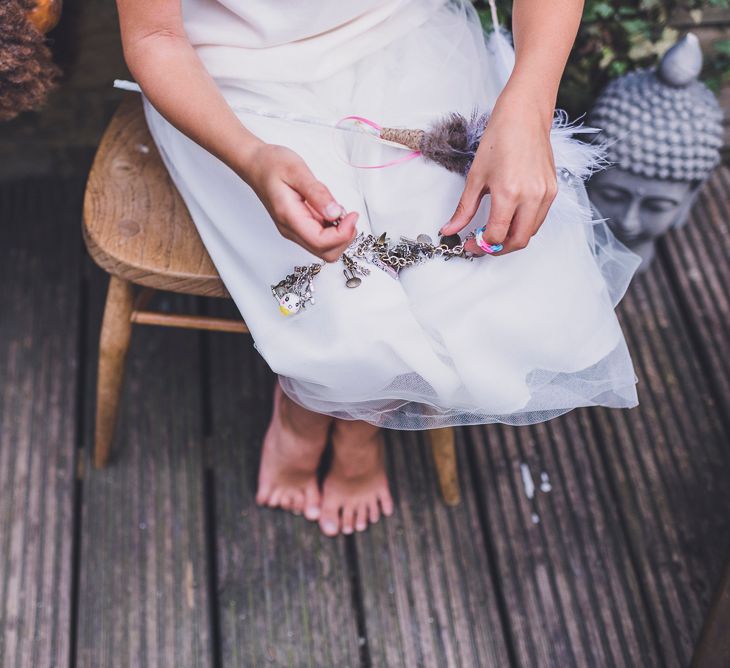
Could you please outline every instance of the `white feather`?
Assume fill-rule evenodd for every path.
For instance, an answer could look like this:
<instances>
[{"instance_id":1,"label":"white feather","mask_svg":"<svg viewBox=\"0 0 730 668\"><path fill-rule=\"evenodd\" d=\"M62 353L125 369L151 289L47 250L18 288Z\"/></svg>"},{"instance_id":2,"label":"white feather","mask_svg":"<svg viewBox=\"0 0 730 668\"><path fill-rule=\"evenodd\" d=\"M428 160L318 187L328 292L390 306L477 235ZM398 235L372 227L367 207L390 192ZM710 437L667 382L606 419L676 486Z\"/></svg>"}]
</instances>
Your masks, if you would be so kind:
<instances>
[{"instance_id":1,"label":"white feather","mask_svg":"<svg viewBox=\"0 0 730 668\"><path fill-rule=\"evenodd\" d=\"M594 173L607 167L610 163L607 157L607 144L601 140L585 141L575 138L575 134L597 134L601 129L586 126L578 121L568 122L566 113L561 109L557 114L551 130L551 143L556 167L566 168L576 176L584 180Z\"/></svg>"}]
</instances>

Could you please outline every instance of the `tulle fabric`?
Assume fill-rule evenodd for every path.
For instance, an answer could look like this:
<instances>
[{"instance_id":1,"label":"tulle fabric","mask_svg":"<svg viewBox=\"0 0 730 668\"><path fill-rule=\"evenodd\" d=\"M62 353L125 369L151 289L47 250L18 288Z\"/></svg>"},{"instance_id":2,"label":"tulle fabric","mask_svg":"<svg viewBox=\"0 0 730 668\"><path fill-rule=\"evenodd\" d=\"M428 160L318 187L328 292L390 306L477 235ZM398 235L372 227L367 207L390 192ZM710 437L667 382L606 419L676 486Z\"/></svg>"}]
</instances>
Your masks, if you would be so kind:
<instances>
[{"instance_id":1,"label":"tulle fabric","mask_svg":"<svg viewBox=\"0 0 730 668\"><path fill-rule=\"evenodd\" d=\"M374 267L358 289L345 288L341 263L327 264L316 278L316 303L292 317L282 317L269 289L295 267L318 259L281 237L253 192L231 171L177 131L146 102L147 119L153 135L218 270L252 332L258 350L277 374L287 395L310 410L347 419L360 419L386 428L417 429L495 422L519 425L548 420L579 406L600 405L625 409L637 405L636 374L614 311L641 260L621 244L590 206L582 180L603 161L601 147L576 141L565 123L557 123L551 138L556 165L578 176L572 181L559 180L559 192L545 221L526 249L500 257L429 262L404 270L397 281ZM289 83L218 79L219 86L246 126L266 141L286 145L298 152L347 209L360 211L359 230L396 238L426 233L437 239L437 231L451 216L463 189L463 178L419 159L386 169L356 169L349 164L384 164L401 155L398 149L337 130L248 113L253 107L332 120L355 113L389 126L422 127L449 111L490 110L508 77L514 56L509 42L499 33L486 43L476 13L468 2L447 2L423 24L323 80ZM468 230L487 220L489 195Z\"/></svg>"}]
</instances>

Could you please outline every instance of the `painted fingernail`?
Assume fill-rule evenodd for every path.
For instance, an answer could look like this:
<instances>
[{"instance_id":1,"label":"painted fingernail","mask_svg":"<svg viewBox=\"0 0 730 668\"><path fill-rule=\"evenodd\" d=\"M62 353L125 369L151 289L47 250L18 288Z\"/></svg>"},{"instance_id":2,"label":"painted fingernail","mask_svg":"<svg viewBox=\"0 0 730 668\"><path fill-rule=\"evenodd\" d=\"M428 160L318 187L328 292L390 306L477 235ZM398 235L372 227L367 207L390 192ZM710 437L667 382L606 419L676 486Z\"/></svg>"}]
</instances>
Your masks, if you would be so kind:
<instances>
[{"instance_id":1,"label":"painted fingernail","mask_svg":"<svg viewBox=\"0 0 730 668\"><path fill-rule=\"evenodd\" d=\"M342 206L333 201L325 207L325 215L329 218L335 219L339 217L344 214L344 210Z\"/></svg>"},{"instance_id":2,"label":"painted fingernail","mask_svg":"<svg viewBox=\"0 0 730 668\"><path fill-rule=\"evenodd\" d=\"M325 532L329 534L336 533L337 529L337 525L331 522L325 522L323 525Z\"/></svg>"},{"instance_id":3,"label":"painted fingernail","mask_svg":"<svg viewBox=\"0 0 730 668\"><path fill-rule=\"evenodd\" d=\"M319 508L315 507L310 507L306 510L306 514L307 518L314 520L319 518Z\"/></svg>"}]
</instances>

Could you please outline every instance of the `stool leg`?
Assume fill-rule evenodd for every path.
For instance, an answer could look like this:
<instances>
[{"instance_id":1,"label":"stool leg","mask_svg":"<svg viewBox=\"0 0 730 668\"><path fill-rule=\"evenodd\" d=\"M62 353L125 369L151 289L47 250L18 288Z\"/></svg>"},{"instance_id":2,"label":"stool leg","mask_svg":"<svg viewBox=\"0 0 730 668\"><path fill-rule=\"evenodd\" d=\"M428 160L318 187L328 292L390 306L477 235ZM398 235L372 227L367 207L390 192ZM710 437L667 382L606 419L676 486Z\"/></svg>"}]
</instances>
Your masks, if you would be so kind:
<instances>
[{"instance_id":1,"label":"stool leg","mask_svg":"<svg viewBox=\"0 0 730 668\"><path fill-rule=\"evenodd\" d=\"M461 498L458 476L453 427L429 430L428 432L442 496L445 503L450 506L459 505Z\"/></svg>"},{"instance_id":2,"label":"stool leg","mask_svg":"<svg viewBox=\"0 0 730 668\"><path fill-rule=\"evenodd\" d=\"M94 463L97 468L103 468L107 463L116 425L126 357L130 342L132 326L130 318L133 307L133 293L132 284L115 276L110 277L100 336L97 384Z\"/></svg>"}]
</instances>

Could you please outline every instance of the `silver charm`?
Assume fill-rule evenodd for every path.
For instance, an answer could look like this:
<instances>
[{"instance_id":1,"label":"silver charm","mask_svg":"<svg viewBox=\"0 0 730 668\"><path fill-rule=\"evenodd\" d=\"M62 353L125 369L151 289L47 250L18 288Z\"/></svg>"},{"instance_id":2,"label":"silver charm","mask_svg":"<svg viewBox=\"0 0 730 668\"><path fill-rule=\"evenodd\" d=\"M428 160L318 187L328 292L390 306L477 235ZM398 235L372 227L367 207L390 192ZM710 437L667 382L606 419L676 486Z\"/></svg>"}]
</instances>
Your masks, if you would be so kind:
<instances>
[{"instance_id":1,"label":"silver charm","mask_svg":"<svg viewBox=\"0 0 730 668\"><path fill-rule=\"evenodd\" d=\"M387 275L396 280L399 278L398 271L393 267L383 262L377 255L373 255L368 261L375 266L386 273Z\"/></svg>"},{"instance_id":2,"label":"silver charm","mask_svg":"<svg viewBox=\"0 0 730 668\"><path fill-rule=\"evenodd\" d=\"M321 271L322 264L316 263L307 266L298 266L294 268L294 272L290 274L277 284L271 286L272 293L278 304L281 314L285 316L294 315L306 307L307 303L314 304L314 277Z\"/></svg>"},{"instance_id":3,"label":"silver charm","mask_svg":"<svg viewBox=\"0 0 730 668\"><path fill-rule=\"evenodd\" d=\"M345 285L349 288L355 288L361 285L362 279L359 277L369 275L370 271L368 268L363 266L354 260L351 256L346 253L344 253L341 258L345 268L343 271L346 281Z\"/></svg>"}]
</instances>

